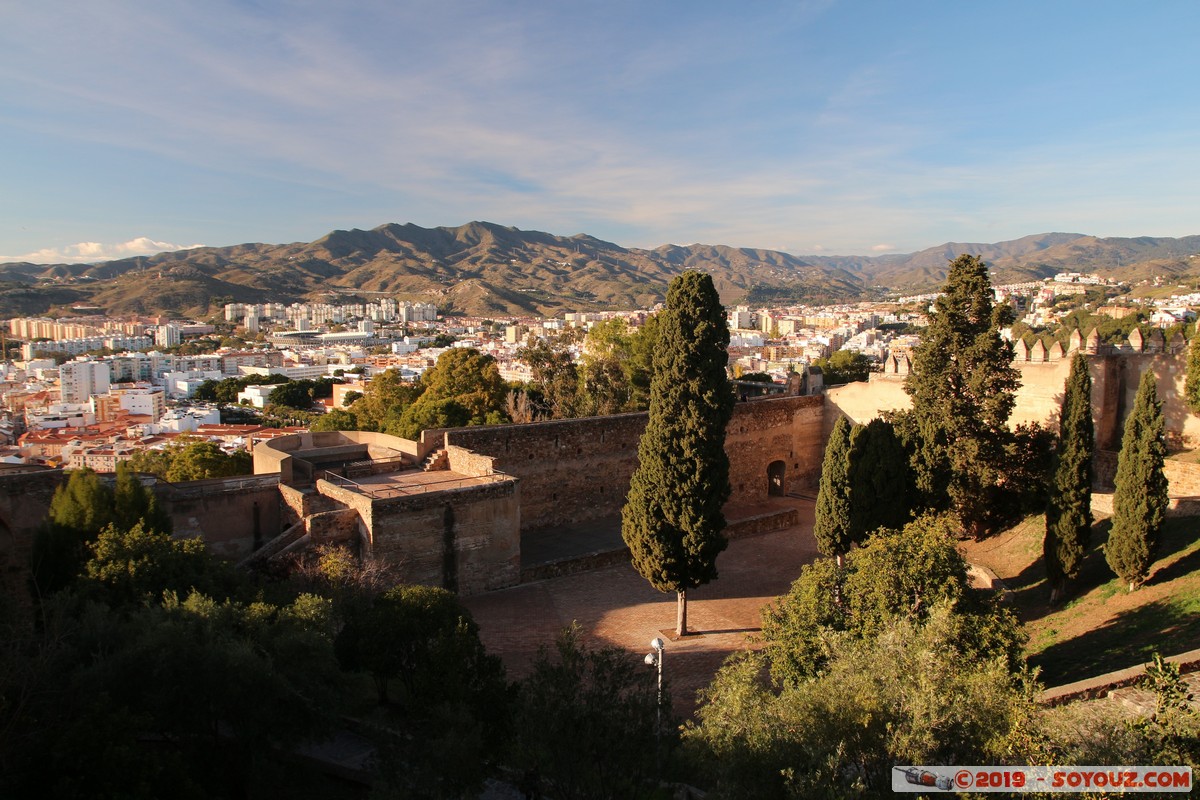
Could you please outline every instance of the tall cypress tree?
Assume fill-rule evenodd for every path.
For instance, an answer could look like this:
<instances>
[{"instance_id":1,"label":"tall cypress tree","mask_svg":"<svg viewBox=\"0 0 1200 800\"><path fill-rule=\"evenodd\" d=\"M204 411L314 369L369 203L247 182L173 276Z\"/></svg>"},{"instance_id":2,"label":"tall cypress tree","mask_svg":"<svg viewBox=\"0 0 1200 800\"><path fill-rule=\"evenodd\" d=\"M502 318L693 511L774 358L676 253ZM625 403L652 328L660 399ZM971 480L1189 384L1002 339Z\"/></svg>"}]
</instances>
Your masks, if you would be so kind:
<instances>
[{"instance_id":1,"label":"tall cypress tree","mask_svg":"<svg viewBox=\"0 0 1200 800\"><path fill-rule=\"evenodd\" d=\"M686 591L717 578L716 557L725 547L723 506L730 494L729 463L724 447L726 426L733 412L734 398L726 373L729 333L720 301L709 275L688 271L671 281L664 310L660 313L658 338L653 360L648 423L638 446L639 464L634 472L622 517L622 535L631 552L633 565L657 590L677 592L677 634L687 634Z\"/></svg>"},{"instance_id":2,"label":"tall cypress tree","mask_svg":"<svg viewBox=\"0 0 1200 800\"><path fill-rule=\"evenodd\" d=\"M117 466L113 491L114 509L114 522L120 530L129 530L140 522L147 532L158 532L169 536L172 532L172 523L170 517L160 505L153 490L143 485L127 461L120 461Z\"/></svg>"},{"instance_id":3,"label":"tall cypress tree","mask_svg":"<svg viewBox=\"0 0 1200 800\"><path fill-rule=\"evenodd\" d=\"M929 316L929 323L913 353L912 369L904 389L911 396L920 440L914 461L918 485L928 506L937 507L947 501L967 533L981 536L995 520L995 494L1005 469L1005 446L1011 437L1006 425L1014 404L1020 375L1012 365L1012 345L1001 337L1000 329L1012 322L1012 310L1006 305L993 306L992 288L985 263L977 256L962 255L950 264L947 280Z\"/></svg>"},{"instance_id":4,"label":"tall cypress tree","mask_svg":"<svg viewBox=\"0 0 1200 800\"><path fill-rule=\"evenodd\" d=\"M911 477L906 452L898 437L891 422L877 417L865 425L855 426L851 432L849 468L850 503L849 533L852 541L862 544L871 533L881 528L899 530L909 521L912 504L910 488Z\"/></svg>"},{"instance_id":5,"label":"tall cypress tree","mask_svg":"<svg viewBox=\"0 0 1200 800\"><path fill-rule=\"evenodd\" d=\"M1131 592L1147 577L1168 503L1168 486L1163 470L1166 448L1163 440L1164 422L1161 403L1158 399L1153 371L1147 369L1142 376L1134 406L1126 421L1115 481L1112 524L1105 550L1106 560L1115 574L1127 583Z\"/></svg>"},{"instance_id":6,"label":"tall cypress tree","mask_svg":"<svg viewBox=\"0 0 1200 800\"><path fill-rule=\"evenodd\" d=\"M850 524L851 499L850 494L850 445L851 427L846 417L839 417L834 426L824 452L821 475L815 509L814 534L819 552L826 556L835 556L840 567L851 545Z\"/></svg>"},{"instance_id":7,"label":"tall cypress tree","mask_svg":"<svg viewBox=\"0 0 1200 800\"><path fill-rule=\"evenodd\" d=\"M88 557L87 544L95 540L100 531L114 520L114 496L112 491L92 469L85 468L66 472L67 480L56 487L45 519L34 535L31 550L31 574L30 587L36 599L68 586L80 573Z\"/></svg>"},{"instance_id":8,"label":"tall cypress tree","mask_svg":"<svg viewBox=\"0 0 1200 800\"><path fill-rule=\"evenodd\" d=\"M1091 381L1087 361L1082 353L1075 352L1066 386L1060 417L1059 443L1053 466L1053 478L1046 513L1046 530L1044 542L1044 561L1051 590L1051 603L1056 603L1061 598L1067 580L1076 578L1089 541L1092 522L1091 505L1091 486L1093 479L1094 427L1091 404Z\"/></svg>"}]
</instances>

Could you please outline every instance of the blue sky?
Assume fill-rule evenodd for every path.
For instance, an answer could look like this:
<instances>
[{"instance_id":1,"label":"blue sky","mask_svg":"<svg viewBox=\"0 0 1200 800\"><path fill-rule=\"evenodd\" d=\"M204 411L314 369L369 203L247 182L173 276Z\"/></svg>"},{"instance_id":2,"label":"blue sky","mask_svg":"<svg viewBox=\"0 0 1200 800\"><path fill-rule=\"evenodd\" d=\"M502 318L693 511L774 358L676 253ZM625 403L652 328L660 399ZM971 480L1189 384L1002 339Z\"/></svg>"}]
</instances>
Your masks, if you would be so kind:
<instances>
[{"instance_id":1,"label":"blue sky","mask_svg":"<svg viewBox=\"0 0 1200 800\"><path fill-rule=\"evenodd\" d=\"M560 234L588 233L626 246L703 243L827 254L909 252L949 241L994 242L1053 230L1113 236L1200 234L1199 4L1192 2L702 2L512 0L508 2L95 0L89 3L0 1L0 260L87 261L186 246L313 240L334 229L411 222L428 227L482 220Z\"/></svg>"}]
</instances>

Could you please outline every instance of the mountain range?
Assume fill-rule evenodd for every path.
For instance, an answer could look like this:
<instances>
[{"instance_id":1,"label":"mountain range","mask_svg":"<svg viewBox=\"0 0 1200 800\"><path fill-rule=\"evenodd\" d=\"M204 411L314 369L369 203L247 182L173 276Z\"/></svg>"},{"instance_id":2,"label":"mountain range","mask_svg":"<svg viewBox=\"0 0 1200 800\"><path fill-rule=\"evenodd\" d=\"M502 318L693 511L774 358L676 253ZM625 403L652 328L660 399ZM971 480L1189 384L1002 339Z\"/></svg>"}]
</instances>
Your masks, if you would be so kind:
<instances>
[{"instance_id":1,"label":"mountain range","mask_svg":"<svg viewBox=\"0 0 1200 800\"><path fill-rule=\"evenodd\" d=\"M725 303L774 304L823 303L880 298L890 291L907 293L934 289L944 281L949 261L963 253L979 255L990 265L995 283L1043 279L1065 270L1135 281L1157 274L1175 279L1200 272L1200 235L1180 238L1104 238L1072 233L1045 233L999 243L948 243L910 254L871 256L798 256L778 251L710 245L666 245L653 249L627 248L583 234L562 236L481 222L454 227L423 228L412 224L386 224L370 230L336 230L313 242L209 247L89 264L0 263L0 316L70 313L71 306L97 306L112 314L131 313L206 316L228 302L347 302L388 296L437 304L443 312L483 316L554 316L567 311L647 309L664 298L669 279L689 268L710 273Z\"/></svg>"}]
</instances>

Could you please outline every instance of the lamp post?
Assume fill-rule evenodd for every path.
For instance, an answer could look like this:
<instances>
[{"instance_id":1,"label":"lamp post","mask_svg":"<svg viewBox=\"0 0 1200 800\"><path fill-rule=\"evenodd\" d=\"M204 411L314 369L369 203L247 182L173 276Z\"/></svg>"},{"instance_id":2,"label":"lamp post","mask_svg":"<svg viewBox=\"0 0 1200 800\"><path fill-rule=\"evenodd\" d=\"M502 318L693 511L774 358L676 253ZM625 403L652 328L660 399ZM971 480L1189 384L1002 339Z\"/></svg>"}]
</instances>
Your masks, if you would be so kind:
<instances>
[{"instance_id":1,"label":"lamp post","mask_svg":"<svg viewBox=\"0 0 1200 800\"><path fill-rule=\"evenodd\" d=\"M665 648L665 642L660 638L656 637L649 643L653 650L645 656L644 662L648 665L657 669L656 719L656 739L661 739L662 723L661 717L662 713L663 671L663 659Z\"/></svg>"}]
</instances>

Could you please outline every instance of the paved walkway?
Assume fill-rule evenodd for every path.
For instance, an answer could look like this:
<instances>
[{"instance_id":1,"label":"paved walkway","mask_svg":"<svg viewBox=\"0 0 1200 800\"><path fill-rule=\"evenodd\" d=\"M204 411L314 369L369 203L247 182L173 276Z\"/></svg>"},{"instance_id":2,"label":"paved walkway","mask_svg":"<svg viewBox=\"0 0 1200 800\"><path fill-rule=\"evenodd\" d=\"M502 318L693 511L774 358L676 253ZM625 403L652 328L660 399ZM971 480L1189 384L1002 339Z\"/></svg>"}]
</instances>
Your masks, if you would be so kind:
<instances>
[{"instance_id":1,"label":"paved walkway","mask_svg":"<svg viewBox=\"0 0 1200 800\"><path fill-rule=\"evenodd\" d=\"M803 566L817 556L812 531L813 503L797 501L802 524L784 530L733 540L718 560L719 580L689 592L689 630L697 632L674 642L675 596L657 592L627 564L528 584L464 599L481 628L481 638L489 651L502 656L511 679L526 675L539 646L551 646L559 630L577 620L593 643L621 647L640 657L649 650L650 639L661 636L668 641L664 665L677 715L690 715L695 707L695 692L706 685L727 655L748 646L747 637L759 630L761 607L789 588Z\"/></svg>"}]
</instances>

